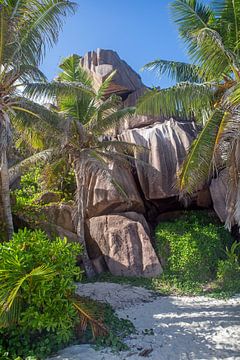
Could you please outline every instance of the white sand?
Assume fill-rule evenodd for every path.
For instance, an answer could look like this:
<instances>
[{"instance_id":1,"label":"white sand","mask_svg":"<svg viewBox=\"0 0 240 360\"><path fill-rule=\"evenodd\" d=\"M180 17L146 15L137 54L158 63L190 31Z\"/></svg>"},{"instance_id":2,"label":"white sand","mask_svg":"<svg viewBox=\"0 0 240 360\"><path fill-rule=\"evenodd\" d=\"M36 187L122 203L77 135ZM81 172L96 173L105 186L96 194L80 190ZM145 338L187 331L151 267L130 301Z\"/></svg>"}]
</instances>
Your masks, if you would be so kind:
<instances>
[{"instance_id":1,"label":"white sand","mask_svg":"<svg viewBox=\"0 0 240 360\"><path fill-rule=\"evenodd\" d=\"M51 359L66 360L137 360L144 359L143 354L149 353L145 358L153 360L199 360L240 359L240 295L228 300L217 300L206 297L159 297L145 289L123 285L104 283L96 283L92 284L79 284L78 291L81 295L89 296L94 299L110 303L116 310L118 316L131 320L136 327L137 333L124 340L131 350L113 355L109 349L96 351L88 345L73 346L64 350Z\"/></svg>"}]
</instances>

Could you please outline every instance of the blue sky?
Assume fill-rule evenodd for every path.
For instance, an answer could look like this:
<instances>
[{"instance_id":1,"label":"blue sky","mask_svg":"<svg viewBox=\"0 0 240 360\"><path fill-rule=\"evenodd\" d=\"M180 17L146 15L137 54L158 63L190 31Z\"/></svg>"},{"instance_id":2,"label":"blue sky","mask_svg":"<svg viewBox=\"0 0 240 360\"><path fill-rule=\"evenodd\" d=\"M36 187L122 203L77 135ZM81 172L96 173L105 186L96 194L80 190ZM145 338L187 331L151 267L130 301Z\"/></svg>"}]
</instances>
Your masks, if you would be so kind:
<instances>
[{"instance_id":1,"label":"blue sky","mask_svg":"<svg viewBox=\"0 0 240 360\"><path fill-rule=\"evenodd\" d=\"M57 45L48 54L44 61L42 68L46 75L51 79L57 74L57 66L61 59L70 54L75 53L82 55L88 51L98 48L108 49L112 49L118 52L119 56L127 62L138 73L143 65L152 60L159 58L174 60L187 61L184 51L184 48L178 36L175 26L171 20L169 5L172 2L168 0L77 0L79 7L76 15L68 18L61 34ZM162 87L168 87L171 83L167 78L160 79L156 79L154 75L149 73L140 73L146 85L159 85Z\"/></svg>"}]
</instances>

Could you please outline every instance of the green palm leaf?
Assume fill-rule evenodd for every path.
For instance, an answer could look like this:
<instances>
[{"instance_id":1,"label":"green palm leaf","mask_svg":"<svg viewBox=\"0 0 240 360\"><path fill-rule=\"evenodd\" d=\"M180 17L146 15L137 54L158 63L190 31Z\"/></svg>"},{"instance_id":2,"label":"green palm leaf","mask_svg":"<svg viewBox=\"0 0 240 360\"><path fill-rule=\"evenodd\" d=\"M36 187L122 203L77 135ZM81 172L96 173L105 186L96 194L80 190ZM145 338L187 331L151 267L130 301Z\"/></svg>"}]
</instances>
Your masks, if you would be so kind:
<instances>
[{"instance_id":1,"label":"green palm leaf","mask_svg":"<svg viewBox=\"0 0 240 360\"><path fill-rule=\"evenodd\" d=\"M188 156L183 165L181 170L179 174L179 186L182 198L187 194L191 195L203 186L205 182L209 180L215 165L214 159L220 140L223 135L229 114L223 112L219 110L215 110L212 114L202 131L194 142L191 148Z\"/></svg>"},{"instance_id":2,"label":"green palm leaf","mask_svg":"<svg viewBox=\"0 0 240 360\"><path fill-rule=\"evenodd\" d=\"M214 89L212 84L205 83L201 84L185 82L186 83L180 83L170 88L159 90L156 89L151 91L147 91L139 100L137 106L137 114L143 115L162 116L168 118L173 116L182 119L192 120L194 117L201 123L203 119L203 110L209 112L212 106L214 95Z\"/></svg>"},{"instance_id":3,"label":"green palm leaf","mask_svg":"<svg viewBox=\"0 0 240 360\"><path fill-rule=\"evenodd\" d=\"M25 282L29 282L30 281L32 285L38 281L48 280L55 275L55 271L53 271L50 267L46 266L40 266L32 270L28 273L25 273L24 269L18 259L14 259L11 254L9 254L7 264L8 262L8 268L0 269L0 280L1 284L0 295L0 327L6 326L10 323L18 321L21 309L21 289Z\"/></svg>"},{"instance_id":4,"label":"green palm leaf","mask_svg":"<svg viewBox=\"0 0 240 360\"><path fill-rule=\"evenodd\" d=\"M201 82L202 80L199 75L200 68L197 66L192 64L188 64L183 62L171 61L159 59L154 61L153 61L145 65L142 70L154 71L158 77L165 75L177 82Z\"/></svg>"},{"instance_id":5,"label":"green palm leaf","mask_svg":"<svg viewBox=\"0 0 240 360\"><path fill-rule=\"evenodd\" d=\"M50 101L56 102L57 98L63 96L76 96L81 97L87 94L91 96L93 95L92 89L82 83L74 82L66 82L54 81L50 83L31 83L27 84L24 90L24 95L34 100L39 99L44 102L52 102Z\"/></svg>"}]
</instances>

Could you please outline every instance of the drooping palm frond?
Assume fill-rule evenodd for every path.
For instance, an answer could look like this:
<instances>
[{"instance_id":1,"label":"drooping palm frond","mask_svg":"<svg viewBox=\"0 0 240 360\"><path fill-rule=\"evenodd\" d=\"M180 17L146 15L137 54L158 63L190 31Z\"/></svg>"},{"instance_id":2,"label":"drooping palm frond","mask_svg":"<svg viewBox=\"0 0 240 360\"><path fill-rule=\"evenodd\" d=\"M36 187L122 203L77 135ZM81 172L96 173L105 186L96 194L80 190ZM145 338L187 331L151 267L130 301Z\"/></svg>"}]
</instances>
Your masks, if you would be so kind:
<instances>
[{"instance_id":1,"label":"drooping palm frond","mask_svg":"<svg viewBox=\"0 0 240 360\"><path fill-rule=\"evenodd\" d=\"M91 123L86 125L86 129L91 131L96 135L102 135L105 131L113 129L113 127L121 121L130 117L134 115L136 110L134 106L129 108L124 108L119 110L117 109L112 109L111 113L106 116L101 118L97 118L97 120L96 121L92 121Z\"/></svg>"},{"instance_id":2,"label":"drooping palm frond","mask_svg":"<svg viewBox=\"0 0 240 360\"><path fill-rule=\"evenodd\" d=\"M212 24L214 17L214 13L209 7L198 1L194 0L175 0L172 5L172 11L173 17L178 26L180 35L186 43L190 57L194 63L198 63L202 70L202 75L207 76L207 79L212 78L216 80L224 74L228 74L229 70L235 73L237 62L232 53L225 45L222 37L214 28Z\"/></svg>"},{"instance_id":3,"label":"drooping palm frond","mask_svg":"<svg viewBox=\"0 0 240 360\"><path fill-rule=\"evenodd\" d=\"M227 92L226 93L224 97L224 105L230 107L239 108L240 102L240 82L239 82L236 84Z\"/></svg>"},{"instance_id":4,"label":"drooping palm frond","mask_svg":"<svg viewBox=\"0 0 240 360\"><path fill-rule=\"evenodd\" d=\"M4 327L17 322L19 318L22 307L21 298L21 290L25 283L29 282L32 284L42 280L48 280L53 277L55 273L50 267L44 266L40 266L31 270L28 274L26 272L18 258L13 258L12 253L7 254L4 255L9 257L7 262L8 267L0 270L0 280L1 284L0 293L0 327Z\"/></svg>"},{"instance_id":5,"label":"drooping palm frond","mask_svg":"<svg viewBox=\"0 0 240 360\"><path fill-rule=\"evenodd\" d=\"M47 80L45 76L42 71L35 66L26 64L21 64L18 66L14 67L10 67L9 71L6 72L2 81L5 82L10 85L17 81L20 86L21 82L23 84L30 81L43 82Z\"/></svg>"},{"instance_id":6,"label":"drooping palm frond","mask_svg":"<svg viewBox=\"0 0 240 360\"><path fill-rule=\"evenodd\" d=\"M187 194L191 195L204 185L209 180L216 165L215 158L217 150L220 140L223 135L229 114L216 109L212 114L202 131L199 135L197 139L193 142L192 146L179 174L179 187L182 198Z\"/></svg>"},{"instance_id":7,"label":"drooping palm frond","mask_svg":"<svg viewBox=\"0 0 240 360\"><path fill-rule=\"evenodd\" d=\"M124 141L116 140L102 140L104 141L100 141L96 144L96 148L99 149L106 149L118 152L119 153L132 154L130 155L135 156L136 153L140 153L146 150L150 150L149 149L143 146L137 145L137 144Z\"/></svg>"},{"instance_id":8,"label":"drooping palm frond","mask_svg":"<svg viewBox=\"0 0 240 360\"><path fill-rule=\"evenodd\" d=\"M11 58L11 63L19 59L19 54L24 63L38 65L42 59L46 52L46 50L57 42L59 33L62 28L64 20L67 14L73 14L76 9L76 3L71 1L59 0L50 0L38 1L33 0L26 2L20 2L17 12L15 7L12 6L12 19L19 18L19 25L21 26L19 34L19 39ZM24 13L24 17L20 16Z\"/></svg>"},{"instance_id":9,"label":"drooping palm frond","mask_svg":"<svg viewBox=\"0 0 240 360\"><path fill-rule=\"evenodd\" d=\"M107 77L99 88L97 92L96 100L100 100L105 96L108 89L112 82L115 75L116 75L117 71L116 70L114 71Z\"/></svg>"},{"instance_id":10,"label":"drooping palm frond","mask_svg":"<svg viewBox=\"0 0 240 360\"><path fill-rule=\"evenodd\" d=\"M14 112L12 116L12 126L17 131L18 137L16 141L16 145L19 146L23 143L29 145L31 149L37 150L41 150L49 146L57 145L62 137L62 132L61 128L63 125L63 120L58 113L28 99L22 97L22 98L13 98L13 104L16 103L16 105L12 105L12 111Z\"/></svg>"},{"instance_id":11,"label":"drooping palm frond","mask_svg":"<svg viewBox=\"0 0 240 360\"><path fill-rule=\"evenodd\" d=\"M170 88L159 90L156 89L151 91L147 91L139 100L137 106L137 113L143 115L162 116L167 118L170 117L177 117L182 119L191 120L194 118L200 122L202 122L203 113L202 110L209 112L212 107L214 96L214 89L211 83L201 83L203 84L185 82L186 83L180 83Z\"/></svg>"},{"instance_id":12,"label":"drooping palm frond","mask_svg":"<svg viewBox=\"0 0 240 360\"><path fill-rule=\"evenodd\" d=\"M194 62L199 62L201 67L201 71L205 74L210 78L215 79L220 79L225 74L229 74L233 72L237 79L240 76L238 75L239 69L239 63L237 58L235 54L225 47L223 40L217 31L209 28L204 28L199 31L196 35L197 42L198 46L192 51L191 56Z\"/></svg>"},{"instance_id":13,"label":"drooping palm frond","mask_svg":"<svg viewBox=\"0 0 240 360\"><path fill-rule=\"evenodd\" d=\"M201 2L194 0L174 0L171 4L171 8L172 16L174 21L178 26L180 34L185 40L187 42L192 41L191 36L195 33L204 28L208 27L209 20L210 20L213 14L211 8Z\"/></svg>"},{"instance_id":14,"label":"drooping palm frond","mask_svg":"<svg viewBox=\"0 0 240 360\"><path fill-rule=\"evenodd\" d=\"M159 78L160 76L160 78L164 75L168 76L171 79L177 82L201 82L204 80L200 78L199 71L200 73L200 68L194 64L190 64L182 62L164 60L160 59L157 59L157 60L150 62L144 66L142 70L154 71Z\"/></svg>"},{"instance_id":15,"label":"drooping palm frond","mask_svg":"<svg viewBox=\"0 0 240 360\"><path fill-rule=\"evenodd\" d=\"M81 83L85 85L86 86L91 87L92 85L92 80L89 73L81 66L80 65L81 56L74 54L63 59L63 60L59 66L59 68L62 70L59 74L57 78L59 81L68 82L73 83L71 82Z\"/></svg>"},{"instance_id":16,"label":"drooping palm frond","mask_svg":"<svg viewBox=\"0 0 240 360\"><path fill-rule=\"evenodd\" d=\"M86 94L93 96L93 92L91 88L81 83L75 82L66 82L54 81L49 83L30 83L26 85L23 94L28 97L34 100L39 99L43 102L56 102L58 97L65 96L76 96L80 97L80 98Z\"/></svg>"},{"instance_id":17,"label":"drooping palm frond","mask_svg":"<svg viewBox=\"0 0 240 360\"><path fill-rule=\"evenodd\" d=\"M232 51L236 53L239 57L240 43L240 0L215 0L211 2L211 6L214 12L215 18L213 23L214 29L216 29L223 39L224 44Z\"/></svg>"},{"instance_id":18,"label":"drooping palm frond","mask_svg":"<svg viewBox=\"0 0 240 360\"><path fill-rule=\"evenodd\" d=\"M13 166L9 169L9 177L10 185L12 185L17 179L18 178L33 165L39 163L44 163L50 161L53 156L54 150L52 149L48 149L41 152L35 154L28 158Z\"/></svg>"}]
</instances>

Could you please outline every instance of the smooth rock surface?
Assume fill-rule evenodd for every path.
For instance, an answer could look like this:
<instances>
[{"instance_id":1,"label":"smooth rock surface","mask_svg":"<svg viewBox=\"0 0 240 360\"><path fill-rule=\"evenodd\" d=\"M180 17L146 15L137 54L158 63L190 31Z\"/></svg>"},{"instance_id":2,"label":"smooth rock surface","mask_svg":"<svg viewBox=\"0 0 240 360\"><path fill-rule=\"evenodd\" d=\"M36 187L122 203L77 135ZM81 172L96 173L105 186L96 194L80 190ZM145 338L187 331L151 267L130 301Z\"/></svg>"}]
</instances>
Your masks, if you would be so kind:
<instances>
[{"instance_id":1,"label":"smooth rock surface","mask_svg":"<svg viewBox=\"0 0 240 360\"><path fill-rule=\"evenodd\" d=\"M83 56L80 62L83 67L91 72L92 76L93 74L95 88L99 89L99 87L108 76L115 70L117 71L114 77L111 85L107 92L109 94L115 93L120 95L125 94L131 93L144 86L139 75L123 60L121 60L117 53L111 50L98 49L95 51L91 51Z\"/></svg>"},{"instance_id":2,"label":"smooth rock surface","mask_svg":"<svg viewBox=\"0 0 240 360\"><path fill-rule=\"evenodd\" d=\"M138 276L151 277L159 275L162 271L161 266L151 243L148 226L145 219L141 214L131 213L109 215L91 218L88 222L88 228L90 239L88 242L90 244L89 249L94 248L94 243L96 244L104 258L109 270L113 275L120 276Z\"/></svg>"},{"instance_id":3,"label":"smooth rock surface","mask_svg":"<svg viewBox=\"0 0 240 360\"><path fill-rule=\"evenodd\" d=\"M123 133L118 136L119 140L133 143L148 149L135 154L136 158L148 164L147 166L140 162L135 161L135 164L140 185L146 199L151 200L158 200L178 195L178 191L176 187L176 176L191 144L196 136L196 129L194 123L186 122L179 122L173 119L164 121L163 123L156 123L153 125L141 128L124 131Z\"/></svg>"},{"instance_id":4,"label":"smooth rock surface","mask_svg":"<svg viewBox=\"0 0 240 360\"><path fill-rule=\"evenodd\" d=\"M43 205L45 205L47 204L60 202L61 198L60 194L54 193L56 192L49 192L51 191L47 192L41 195L39 199L38 198L37 202Z\"/></svg>"},{"instance_id":5,"label":"smooth rock surface","mask_svg":"<svg viewBox=\"0 0 240 360\"><path fill-rule=\"evenodd\" d=\"M41 211L44 217L48 223L53 224L73 233L75 232L75 229L73 221L73 208L70 206L66 204L51 204L51 205L43 207Z\"/></svg>"},{"instance_id":6,"label":"smooth rock surface","mask_svg":"<svg viewBox=\"0 0 240 360\"><path fill-rule=\"evenodd\" d=\"M98 163L94 160L88 160L84 168L86 183L86 198L87 196L86 216L89 218L107 214L117 213L129 211L135 211L141 213L145 213L144 205L137 188L136 184L129 168L119 164L112 162L109 165L110 173L100 168Z\"/></svg>"},{"instance_id":7,"label":"smooth rock surface","mask_svg":"<svg viewBox=\"0 0 240 360\"><path fill-rule=\"evenodd\" d=\"M154 299L149 292L149 297L145 303L147 289L138 288L138 295L130 308L126 300L132 300L135 287L116 284L97 283L93 284L79 284L80 295L84 294L102 302L105 291L107 303L118 308L118 302L115 295L119 293L119 298L124 300L126 307L116 311L118 316L132 321L138 333L129 336L125 341L129 347L128 351L112 354L110 349L96 351L89 345L72 346L64 350L51 359L64 360L139 360L144 358L143 353L149 354L146 358L153 360L240 360L240 295L228 300L217 300L202 296L194 297L158 297ZM143 295L143 301L138 302Z\"/></svg>"},{"instance_id":8,"label":"smooth rock surface","mask_svg":"<svg viewBox=\"0 0 240 360\"><path fill-rule=\"evenodd\" d=\"M219 173L218 177L212 180L210 187L210 191L213 203L213 207L219 218L222 222L225 222L227 218L226 198L227 192L227 175L226 170L224 170Z\"/></svg>"}]
</instances>

